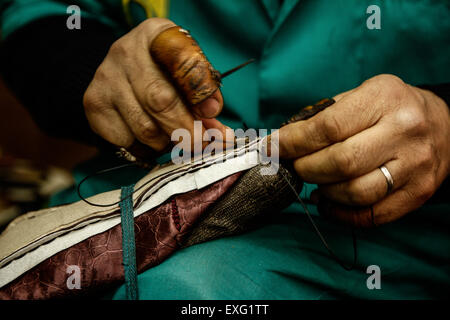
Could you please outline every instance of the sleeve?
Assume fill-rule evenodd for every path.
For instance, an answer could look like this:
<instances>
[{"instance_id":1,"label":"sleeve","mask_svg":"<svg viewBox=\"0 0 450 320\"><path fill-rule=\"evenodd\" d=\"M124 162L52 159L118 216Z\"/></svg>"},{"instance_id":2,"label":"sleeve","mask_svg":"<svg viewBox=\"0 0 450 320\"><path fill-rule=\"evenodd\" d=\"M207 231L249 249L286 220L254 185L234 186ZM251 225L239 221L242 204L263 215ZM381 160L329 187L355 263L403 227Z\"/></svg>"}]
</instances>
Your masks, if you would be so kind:
<instances>
[{"instance_id":1,"label":"sleeve","mask_svg":"<svg viewBox=\"0 0 450 320\"><path fill-rule=\"evenodd\" d=\"M25 20L30 21L24 24L16 23L21 26L15 29L10 25L6 27L8 35L1 43L0 54L0 72L6 84L29 111L36 122L46 133L55 136L69 138L92 144L99 144L99 139L91 130L85 116L82 101L83 95L98 67L106 55L110 46L119 36L111 26L93 18L82 18L82 28L78 30L69 30L66 26L67 16L65 4L61 9L61 4L53 1L39 1L27 0L36 10L46 3L48 11L34 20L27 16ZM8 25L8 19L19 14L23 1L7 1L9 5L0 0L2 13L2 26ZM14 8L18 11L11 11L5 19L5 13Z\"/></svg>"}]
</instances>

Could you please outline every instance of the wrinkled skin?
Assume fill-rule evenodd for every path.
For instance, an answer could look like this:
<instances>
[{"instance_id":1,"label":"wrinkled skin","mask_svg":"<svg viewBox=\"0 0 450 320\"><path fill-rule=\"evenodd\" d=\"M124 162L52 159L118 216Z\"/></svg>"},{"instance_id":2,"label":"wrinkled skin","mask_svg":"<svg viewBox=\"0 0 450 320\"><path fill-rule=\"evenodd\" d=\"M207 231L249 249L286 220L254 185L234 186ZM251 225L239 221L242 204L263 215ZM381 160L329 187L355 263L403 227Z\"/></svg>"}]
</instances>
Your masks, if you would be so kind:
<instances>
[{"instance_id":1,"label":"wrinkled skin","mask_svg":"<svg viewBox=\"0 0 450 320\"><path fill-rule=\"evenodd\" d=\"M324 206L327 214L356 226L368 227L386 223L397 219L420 206L430 198L449 173L450 149L450 119L449 110L444 101L432 93L406 84L399 78L392 75L379 75L368 80L358 87L335 97L336 103L310 119L289 125L280 129L280 157L293 159L296 172L304 181L319 184L319 190L311 197L316 201L321 197L331 200L335 204ZM386 179L378 168L384 164L394 179L394 189L388 195Z\"/></svg>"},{"instance_id":2,"label":"wrinkled skin","mask_svg":"<svg viewBox=\"0 0 450 320\"><path fill-rule=\"evenodd\" d=\"M187 106L182 97L161 69L152 59L150 53L152 41L162 32L176 25L167 19L153 18L145 21L115 42L111 47L106 57L97 70L93 79L84 95L83 102L87 118L93 131L112 144L127 148L133 144L136 140L156 151L164 150L170 142L171 133L176 129L183 128L188 129L193 137L194 129L194 120L202 120L204 129L215 128L226 134L226 127L214 119L220 112L223 106L223 99L219 89L210 98L194 106Z\"/></svg>"},{"instance_id":3,"label":"wrinkled skin","mask_svg":"<svg viewBox=\"0 0 450 320\"><path fill-rule=\"evenodd\" d=\"M433 194L449 173L450 149L450 120L448 108L444 101L432 93L409 85L393 75L379 75L366 81L358 87L335 97L336 103L309 120L289 124L279 130L280 157L294 160L295 171L304 181L319 184L319 194L313 194L311 198L324 197L334 202L327 207L328 214L356 226L371 226L386 223L397 219L420 206ZM152 18L147 20L114 43L105 59L98 69L84 96L85 112L93 131L117 146L127 147L138 141L157 151L165 149L169 143L171 134L175 129L186 128L193 134L194 120L202 119L204 129L216 128L226 135L226 127L215 119L223 107L223 99L219 89L210 98L195 106L187 106L175 88L149 54L152 42L161 32L176 25L167 19ZM388 195L385 177L378 168L383 165L387 167L394 179L394 189Z\"/></svg>"}]
</instances>

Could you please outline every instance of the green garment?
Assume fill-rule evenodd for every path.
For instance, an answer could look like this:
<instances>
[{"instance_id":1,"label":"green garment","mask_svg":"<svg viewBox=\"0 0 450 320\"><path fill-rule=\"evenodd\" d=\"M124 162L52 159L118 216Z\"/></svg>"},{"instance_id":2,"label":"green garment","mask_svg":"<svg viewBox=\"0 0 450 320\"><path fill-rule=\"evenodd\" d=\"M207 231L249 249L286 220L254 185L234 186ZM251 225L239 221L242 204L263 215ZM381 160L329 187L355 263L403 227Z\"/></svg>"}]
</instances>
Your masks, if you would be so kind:
<instances>
[{"instance_id":1,"label":"green garment","mask_svg":"<svg viewBox=\"0 0 450 320\"><path fill-rule=\"evenodd\" d=\"M448 1L364 0L285 0L280 7L279 0L170 0L169 18L191 32L215 67L222 72L252 57L258 61L224 80L222 90L226 105L220 119L232 127L239 127L274 128L300 107L353 88L372 76L383 73L395 74L410 84L429 84L449 82L449 62L450 6ZM449 218L450 206L449 201L427 206L392 224L358 234L358 269L347 273L330 258L299 208L295 205L282 213L275 213L272 223L252 232L199 245L180 251L160 265L139 275L140 297L144 299L201 299L206 298L229 299L319 299L348 297L363 298L403 298L407 299L447 297L450 290L450 251ZM55 1L17 1L3 12L2 29L4 37L26 21L50 14L65 14L65 6L57 6ZM126 17L121 13L122 1L73 0L90 15L114 27L119 35L126 32ZM337 251L351 260L351 239L348 231L316 216L321 228ZM92 181L86 192L100 192L128 184L119 175ZM377 264L381 269L382 290L369 290L366 285L366 267ZM369 30L366 26L368 5L378 5L381 10L381 30ZM53 204L77 200L72 189L54 199ZM135 5L132 9L134 26L145 17L145 11ZM112 298L124 298L124 286L111 294ZM84 165L76 174L77 178L92 170ZM136 172L136 178L143 172Z\"/></svg>"}]
</instances>

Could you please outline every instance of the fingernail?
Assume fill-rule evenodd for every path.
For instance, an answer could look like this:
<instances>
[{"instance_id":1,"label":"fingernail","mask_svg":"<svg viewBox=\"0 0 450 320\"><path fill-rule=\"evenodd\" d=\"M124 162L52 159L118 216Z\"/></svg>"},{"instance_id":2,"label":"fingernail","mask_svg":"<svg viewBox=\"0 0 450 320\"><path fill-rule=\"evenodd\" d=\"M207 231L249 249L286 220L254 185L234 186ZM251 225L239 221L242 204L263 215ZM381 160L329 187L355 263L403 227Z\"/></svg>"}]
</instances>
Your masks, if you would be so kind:
<instances>
[{"instance_id":1,"label":"fingernail","mask_svg":"<svg viewBox=\"0 0 450 320\"><path fill-rule=\"evenodd\" d=\"M210 98L201 103L201 106L199 110L199 111L202 117L207 118L212 118L216 116L219 112L220 108L220 104L217 100L213 98Z\"/></svg>"}]
</instances>

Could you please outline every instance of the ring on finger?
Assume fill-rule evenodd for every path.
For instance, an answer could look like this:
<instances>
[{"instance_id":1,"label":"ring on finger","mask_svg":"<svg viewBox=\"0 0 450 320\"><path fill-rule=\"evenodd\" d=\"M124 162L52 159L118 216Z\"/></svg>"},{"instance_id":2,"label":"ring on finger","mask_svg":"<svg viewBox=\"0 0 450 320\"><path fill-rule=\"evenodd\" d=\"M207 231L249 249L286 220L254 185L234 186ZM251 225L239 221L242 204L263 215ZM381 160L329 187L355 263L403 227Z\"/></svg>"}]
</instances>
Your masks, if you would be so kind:
<instances>
[{"instance_id":1,"label":"ring on finger","mask_svg":"<svg viewBox=\"0 0 450 320\"><path fill-rule=\"evenodd\" d=\"M380 167L379 168L385 177L387 186L386 196L392 192L394 185L394 181L392 176L388 169L384 165Z\"/></svg>"}]
</instances>

